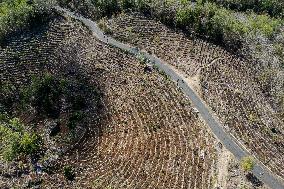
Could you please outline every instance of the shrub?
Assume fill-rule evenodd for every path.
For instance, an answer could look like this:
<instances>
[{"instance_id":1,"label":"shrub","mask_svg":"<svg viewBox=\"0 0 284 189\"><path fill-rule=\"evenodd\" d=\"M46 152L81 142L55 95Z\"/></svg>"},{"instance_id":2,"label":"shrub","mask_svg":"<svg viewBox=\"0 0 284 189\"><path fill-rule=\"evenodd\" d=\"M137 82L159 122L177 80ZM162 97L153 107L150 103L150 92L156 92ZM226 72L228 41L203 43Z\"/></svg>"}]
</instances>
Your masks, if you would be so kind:
<instances>
[{"instance_id":1,"label":"shrub","mask_svg":"<svg viewBox=\"0 0 284 189\"><path fill-rule=\"evenodd\" d=\"M72 167L70 166L65 166L63 169L63 171L64 175L67 180L74 180L75 176L75 174Z\"/></svg>"},{"instance_id":2,"label":"shrub","mask_svg":"<svg viewBox=\"0 0 284 189\"><path fill-rule=\"evenodd\" d=\"M106 23L106 20L104 18L100 20L98 24L98 27L106 34L112 34L113 32L111 29L111 27L110 29Z\"/></svg>"},{"instance_id":3,"label":"shrub","mask_svg":"<svg viewBox=\"0 0 284 189\"><path fill-rule=\"evenodd\" d=\"M60 96L63 92L64 88L64 85L60 80L49 74L45 74L42 79L38 78L33 78L33 80L31 86L23 90L23 98L24 104L31 103L32 106L36 107L36 110L40 113L48 116L49 117L56 117L59 115L60 107Z\"/></svg>"},{"instance_id":4,"label":"shrub","mask_svg":"<svg viewBox=\"0 0 284 189\"><path fill-rule=\"evenodd\" d=\"M20 141L20 145L19 147L21 152L25 154L33 154L37 152L40 149L41 139L38 135L34 133L30 134L31 133L24 132Z\"/></svg>"},{"instance_id":5,"label":"shrub","mask_svg":"<svg viewBox=\"0 0 284 189\"><path fill-rule=\"evenodd\" d=\"M26 131L24 126L20 121L19 119L15 118L6 122L2 120L0 123L0 156L4 159L8 161L11 161L18 157L22 155L26 156L27 155L31 155L37 153L41 147L42 143L41 137L37 135L34 133L30 133Z\"/></svg>"},{"instance_id":6,"label":"shrub","mask_svg":"<svg viewBox=\"0 0 284 189\"><path fill-rule=\"evenodd\" d=\"M241 162L241 166L242 168L245 172L249 172L252 171L253 168L255 163L254 162L252 157L247 156L247 157L242 158Z\"/></svg>"},{"instance_id":7,"label":"shrub","mask_svg":"<svg viewBox=\"0 0 284 189\"><path fill-rule=\"evenodd\" d=\"M254 32L254 35L258 32L262 33L263 35L268 37L272 37L274 33L280 26L282 21L278 19L274 19L272 18L267 15L260 15L250 14L248 17L248 26L250 31Z\"/></svg>"}]
</instances>

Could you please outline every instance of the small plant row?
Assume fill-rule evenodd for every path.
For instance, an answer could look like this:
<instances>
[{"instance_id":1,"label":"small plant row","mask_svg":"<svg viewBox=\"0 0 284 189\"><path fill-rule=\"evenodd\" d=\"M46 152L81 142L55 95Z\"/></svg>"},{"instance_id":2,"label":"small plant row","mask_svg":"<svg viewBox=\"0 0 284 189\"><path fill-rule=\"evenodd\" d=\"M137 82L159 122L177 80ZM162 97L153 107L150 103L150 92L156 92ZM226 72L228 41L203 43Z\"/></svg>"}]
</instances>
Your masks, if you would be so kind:
<instances>
[{"instance_id":1,"label":"small plant row","mask_svg":"<svg viewBox=\"0 0 284 189\"><path fill-rule=\"evenodd\" d=\"M281 138L283 138L283 133L277 133L283 129L281 120L273 112L262 89L259 85L265 85L265 80L257 79L262 73L263 68L252 63L232 55L222 48L203 41L198 39L190 39L181 34L172 31L161 24L140 15L122 14L108 21L108 25L113 31L113 36L119 40L127 42L156 55L174 66L188 76L199 76L201 83L201 94L210 106L220 117L224 121L224 125L228 125L231 130L227 131L232 133L244 143L258 157L264 162L268 161L267 157L273 157L273 161L270 161L269 167L279 174L281 174L281 162L280 158L281 154L277 149L282 148ZM150 129L157 130L157 126L153 123ZM151 29L155 27L155 31Z\"/></svg>"},{"instance_id":2,"label":"small plant row","mask_svg":"<svg viewBox=\"0 0 284 189\"><path fill-rule=\"evenodd\" d=\"M212 65L212 68L204 69L201 74L204 75L201 85L206 87L203 91L203 97L219 116L225 126L226 124L228 131L232 133L245 145L264 163L271 168L274 172L283 177L283 173L281 171L283 168L283 161L281 157L283 149L283 133L281 132L283 129L283 123L271 108L266 99L255 82L246 75L251 73L244 70L238 72L231 63L223 62L222 66Z\"/></svg>"},{"instance_id":3,"label":"small plant row","mask_svg":"<svg viewBox=\"0 0 284 189\"><path fill-rule=\"evenodd\" d=\"M213 181L211 173L216 154L214 145L216 141L197 116L192 110L190 103L175 86L175 85L167 80L154 69L148 68L146 64L117 49L106 46L90 36L73 35L63 48L70 50L76 48L74 55L63 57L66 62L79 59L80 67L84 68L85 74L92 77L93 84L99 86L103 91L102 104L98 113L93 115L94 119L86 137L76 150L68 152L61 163L66 167L72 165L73 169L68 168L65 172L68 176L70 170L75 176L72 186L57 175L52 176L46 181L45 185L52 184L56 187L63 183L70 188L75 185L84 188L92 187L98 188L210 188Z\"/></svg>"}]
</instances>

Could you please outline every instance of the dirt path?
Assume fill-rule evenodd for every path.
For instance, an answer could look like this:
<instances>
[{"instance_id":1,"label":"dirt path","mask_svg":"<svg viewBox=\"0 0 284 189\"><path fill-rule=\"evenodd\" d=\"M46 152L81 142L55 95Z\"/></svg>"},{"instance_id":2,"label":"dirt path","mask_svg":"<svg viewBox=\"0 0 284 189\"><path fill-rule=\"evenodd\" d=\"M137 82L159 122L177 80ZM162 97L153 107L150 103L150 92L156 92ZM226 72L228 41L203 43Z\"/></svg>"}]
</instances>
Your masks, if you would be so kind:
<instances>
[{"instance_id":1,"label":"dirt path","mask_svg":"<svg viewBox=\"0 0 284 189\"><path fill-rule=\"evenodd\" d=\"M122 43L116 40L111 37L106 36L100 29L94 21L87 19L81 16L78 16L68 10L57 7L57 10L62 11L69 16L82 22L91 30L98 39L105 43L116 47L135 55L143 56L149 60L152 64L156 66L174 81L176 82L179 87L184 93L192 102L192 103L197 109L207 124L215 135L222 143L226 149L227 149L239 160L247 156L251 156L250 152L249 152L241 146L239 142L228 133L224 129L220 122L216 119L215 119L210 110L204 102L192 88L188 82L185 82L185 77L179 72L177 72L162 60L152 55L142 52L138 49L127 44ZM284 183L277 178L271 171L261 163L257 162L252 172L256 177L260 178L266 184L273 189L284 189Z\"/></svg>"}]
</instances>

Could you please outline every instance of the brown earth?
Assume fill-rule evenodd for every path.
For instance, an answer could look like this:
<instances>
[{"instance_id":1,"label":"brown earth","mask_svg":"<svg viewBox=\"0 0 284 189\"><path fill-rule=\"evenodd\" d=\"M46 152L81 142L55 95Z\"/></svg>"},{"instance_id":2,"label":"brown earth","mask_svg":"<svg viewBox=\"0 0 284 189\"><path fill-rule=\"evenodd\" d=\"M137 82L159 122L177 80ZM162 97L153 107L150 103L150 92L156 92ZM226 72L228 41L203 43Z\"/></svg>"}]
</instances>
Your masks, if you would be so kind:
<instances>
[{"instance_id":1,"label":"brown earth","mask_svg":"<svg viewBox=\"0 0 284 189\"><path fill-rule=\"evenodd\" d=\"M31 76L46 71L56 74L62 73L69 78L73 73L88 79L88 84L100 88L102 96L101 104L93 109L99 108L98 112L90 115L85 126L87 132L83 139L72 149L66 153L57 160L57 169L52 173L45 173L40 176L43 188L179 188L206 188L211 189L213 184L213 178L217 156L215 146L217 142L200 118L194 113L190 103L174 84L161 75L157 70L145 71L146 65L135 58L117 49L105 45L98 41L81 25L68 19L63 18L51 23L44 32L38 36L34 35L12 39L0 54L0 59L4 62L0 65L1 75L1 82L9 82L20 85L24 83L29 83ZM23 186L34 177L34 173L30 172L19 177L6 178L4 174L0 174L0 187ZM67 181L64 177L62 169L65 164L73 167L76 176L74 181ZM15 54L16 60L11 59Z\"/></svg>"},{"instance_id":2,"label":"brown earth","mask_svg":"<svg viewBox=\"0 0 284 189\"><path fill-rule=\"evenodd\" d=\"M274 108L271 104L270 99L274 97L268 97L269 92L265 91L263 86L269 75L268 70L263 69L263 66L254 62L250 62L231 54L224 49L215 45L196 38L192 39L187 37L180 32L171 30L162 24L154 20L149 19L137 13L123 13L106 21L105 22L116 39L131 44L147 51L162 59L174 67L187 77L189 82L192 86L202 97L216 114L223 124L226 130L231 133L254 155L266 165L275 173L284 178L284 141L284 131L282 118L277 110L282 108ZM199 80L199 83L195 82Z\"/></svg>"}]
</instances>

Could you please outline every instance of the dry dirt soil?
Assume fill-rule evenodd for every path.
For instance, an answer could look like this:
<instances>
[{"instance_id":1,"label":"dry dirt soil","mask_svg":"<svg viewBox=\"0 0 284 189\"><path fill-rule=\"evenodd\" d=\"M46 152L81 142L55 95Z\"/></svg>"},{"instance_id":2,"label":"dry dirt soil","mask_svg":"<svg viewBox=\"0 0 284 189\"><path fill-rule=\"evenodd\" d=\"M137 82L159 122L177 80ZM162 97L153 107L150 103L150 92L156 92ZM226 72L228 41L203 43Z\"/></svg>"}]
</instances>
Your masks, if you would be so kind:
<instances>
[{"instance_id":1,"label":"dry dirt soil","mask_svg":"<svg viewBox=\"0 0 284 189\"><path fill-rule=\"evenodd\" d=\"M41 188L48 188L179 188L203 188L211 189L216 182L217 142L203 122L194 111L189 101L173 83L153 68L149 69L147 65L128 54L119 50L101 43L89 33L87 29L80 24L66 18L57 18L49 23L41 32L22 35L10 39L7 46L2 49L0 57L1 82L9 82L16 85L29 84L32 75L39 75L43 72L49 72L55 74L63 74L67 77L76 74L88 79L88 85L93 85L100 89L102 96L101 104L97 107L100 111L91 115L88 122L85 126L87 132L79 143L72 149L63 154L57 161L56 169L51 173L44 173L38 177L42 179ZM18 177L14 175L8 178L3 169L0 175L0 188L21 187L26 186L29 180L35 179L34 173L30 172L22 174ZM67 165L72 166L76 176L74 181L67 181L64 177L62 168ZM13 169L13 165L9 168L5 167L9 170Z\"/></svg>"},{"instance_id":2,"label":"dry dirt soil","mask_svg":"<svg viewBox=\"0 0 284 189\"><path fill-rule=\"evenodd\" d=\"M137 13L123 13L108 20L102 19L100 24L104 23L109 29L115 38L138 47L161 58L169 64L173 66L182 74L187 76L188 81L196 91L210 107L223 124L226 130L232 134L254 155L279 176L284 178L284 127L283 120L278 110L282 108L280 105L276 108L270 103L270 99L274 99L264 89L262 80L266 80L270 73L259 64L246 61L234 55L220 47L196 38L192 39L184 35L180 32L172 30L157 21L147 18Z\"/></svg>"}]
</instances>

